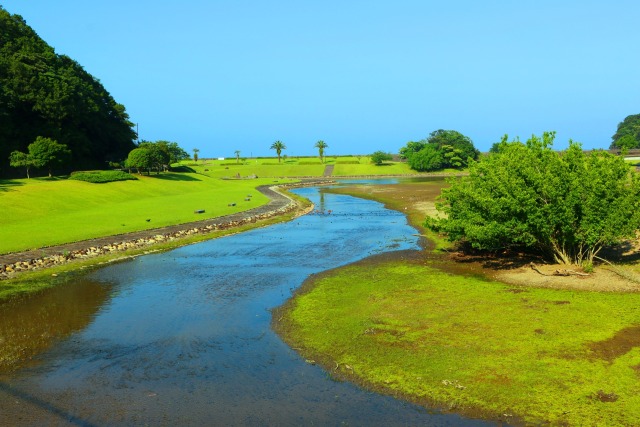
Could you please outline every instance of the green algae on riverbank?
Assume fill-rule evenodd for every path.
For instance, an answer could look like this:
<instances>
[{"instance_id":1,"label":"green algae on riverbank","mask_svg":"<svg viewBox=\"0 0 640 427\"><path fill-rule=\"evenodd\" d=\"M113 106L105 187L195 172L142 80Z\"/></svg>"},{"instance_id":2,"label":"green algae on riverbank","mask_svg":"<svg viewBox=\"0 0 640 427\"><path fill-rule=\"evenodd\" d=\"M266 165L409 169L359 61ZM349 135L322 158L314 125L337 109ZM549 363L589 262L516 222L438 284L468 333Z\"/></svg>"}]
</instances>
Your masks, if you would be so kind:
<instances>
[{"instance_id":1,"label":"green algae on riverbank","mask_svg":"<svg viewBox=\"0 0 640 427\"><path fill-rule=\"evenodd\" d=\"M274 318L274 326L291 346L300 350L304 357L319 362L334 375L347 378L370 388L418 402L469 415L505 420L512 423L564 425L636 425L640 417L640 337L630 343L628 337L640 336L623 332L640 325L640 294L602 293L516 287L476 277L449 274L434 268L420 257L400 254L398 259L373 258L317 276L304 286L304 290L277 312Z\"/></svg>"}]
</instances>

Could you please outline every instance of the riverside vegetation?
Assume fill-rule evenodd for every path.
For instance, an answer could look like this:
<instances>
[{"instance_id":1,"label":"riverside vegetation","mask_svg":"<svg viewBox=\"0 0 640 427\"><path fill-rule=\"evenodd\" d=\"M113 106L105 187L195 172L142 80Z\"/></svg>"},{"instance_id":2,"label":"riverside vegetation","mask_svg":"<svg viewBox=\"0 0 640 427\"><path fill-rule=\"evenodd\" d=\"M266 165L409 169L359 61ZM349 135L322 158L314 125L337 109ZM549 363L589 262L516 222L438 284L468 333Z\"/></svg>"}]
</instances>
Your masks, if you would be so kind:
<instances>
[{"instance_id":1,"label":"riverside vegetation","mask_svg":"<svg viewBox=\"0 0 640 427\"><path fill-rule=\"evenodd\" d=\"M449 249L407 253L372 258L312 277L295 297L274 313L274 327L292 347L297 348L305 358L321 364L334 376L348 379L369 388L430 406L471 416L505 421L517 425L596 425L619 426L636 425L640 415L639 379L640 365L640 324L638 283L619 277L632 292L604 292L613 276L605 267L597 267L586 290L580 277L550 277L552 289L508 284L511 277L526 274L541 276L529 268L527 258L515 268L512 259L462 258L463 262L454 262L451 244L440 238L436 247ZM427 232L422 226L425 215L435 213L435 199L440 183L372 187L360 186L330 190L383 201L387 206L407 213L409 219L422 233ZM638 265L634 263L621 267L628 277L637 277ZM577 286L564 286L577 281Z\"/></svg>"}]
</instances>

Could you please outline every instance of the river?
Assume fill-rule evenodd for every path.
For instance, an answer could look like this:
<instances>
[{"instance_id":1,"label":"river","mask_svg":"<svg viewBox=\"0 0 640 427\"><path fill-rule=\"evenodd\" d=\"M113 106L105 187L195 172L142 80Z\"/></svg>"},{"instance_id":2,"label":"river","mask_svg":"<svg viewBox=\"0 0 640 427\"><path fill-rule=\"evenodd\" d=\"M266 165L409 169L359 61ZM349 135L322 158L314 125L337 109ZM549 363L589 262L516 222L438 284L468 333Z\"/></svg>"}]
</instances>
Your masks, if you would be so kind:
<instances>
[{"instance_id":1,"label":"river","mask_svg":"<svg viewBox=\"0 0 640 427\"><path fill-rule=\"evenodd\" d=\"M492 423L439 413L332 379L324 369L305 362L295 351L282 342L270 327L271 309L282 304L308 276L385 251L419 249L418 239L402 214L382 208L381 204L348 196L320 193L316 187L294 190L313 201L318 211L293 221L176 249L165 253L147 255L92 271L73 283L55 288L33 297L0 305L0 345L14 345L17 363L0 372L0 425L75 425L84 426L167 425L368 425L484 426Z\"/></svg>"}]
</instances>

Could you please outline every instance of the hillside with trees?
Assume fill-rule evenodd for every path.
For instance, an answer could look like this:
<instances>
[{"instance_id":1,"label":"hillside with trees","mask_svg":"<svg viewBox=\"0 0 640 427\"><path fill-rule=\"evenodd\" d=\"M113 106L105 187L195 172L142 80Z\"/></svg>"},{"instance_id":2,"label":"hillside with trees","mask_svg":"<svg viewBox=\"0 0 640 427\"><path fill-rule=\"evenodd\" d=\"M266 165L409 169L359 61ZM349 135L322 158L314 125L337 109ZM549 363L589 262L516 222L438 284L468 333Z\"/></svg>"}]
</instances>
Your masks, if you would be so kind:
<instances>
[{"instance_id":1,"label":"hillside with trees","mask_svg":"<svg viewBox=\"0 0 640 427\"><path fill-rule=\"evenodd\" d=\"M117 103L98 80L83 69L81 65L67 56L58 54L29 27L22 17L10 14L0 6L0 176L21 175L16 169L8 167L10 154L15 151L26 153L29 147L38 137L49 138L67 146L72 156L73 169L104 168L109 161L122 161L135 146L134 141L136 136L124 106Z\"/></svg>"}]
</instances>

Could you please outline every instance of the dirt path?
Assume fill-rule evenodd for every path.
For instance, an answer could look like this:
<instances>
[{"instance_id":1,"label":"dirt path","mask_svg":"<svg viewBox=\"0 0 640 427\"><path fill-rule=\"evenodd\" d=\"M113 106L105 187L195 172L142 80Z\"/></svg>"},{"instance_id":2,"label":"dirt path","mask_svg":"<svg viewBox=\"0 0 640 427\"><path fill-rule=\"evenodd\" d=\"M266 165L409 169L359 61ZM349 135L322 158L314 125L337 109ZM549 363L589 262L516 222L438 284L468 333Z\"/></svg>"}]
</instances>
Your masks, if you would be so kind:
<instances>
[{"instance_id":1,"label":"dirt path","mask_svg":"<svg viewBox=\"0 0 640 427\"><path fill-rule=\"evenodd\" d=\"M193 222L135 232L86 240L31 250L0 255L0 269L4 273L5 268L14 264L50 257L58 256L62 254L83 251L89 248L101 247L114 244L114 242L131 242L131 241L152 239L159 235L173 235L182 231L211 227L220 228L228 228L242 224L254 218L284 213L288 206L296 204L293 200L277 191L270 185L264 185L256 188L256 190L270 198L267 204L245 211L229 215ZM319 185L328 181L309 180L290 186L281 186L289 188L299 186Z\"/></svg>"}]
</instances>

